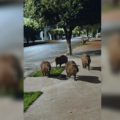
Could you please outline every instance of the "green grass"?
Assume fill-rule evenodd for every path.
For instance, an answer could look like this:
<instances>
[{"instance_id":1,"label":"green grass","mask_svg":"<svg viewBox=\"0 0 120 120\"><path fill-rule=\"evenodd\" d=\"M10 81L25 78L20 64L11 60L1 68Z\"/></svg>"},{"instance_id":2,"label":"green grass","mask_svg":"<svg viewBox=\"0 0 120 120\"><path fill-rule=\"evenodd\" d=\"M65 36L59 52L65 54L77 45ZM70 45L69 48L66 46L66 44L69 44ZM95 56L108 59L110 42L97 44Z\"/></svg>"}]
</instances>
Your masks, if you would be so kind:
<instances>
[{"instance_id":1,"label":"green grass","mask_svg":"<svg viewBox=\"0 0 120 120\"><path fill-rule=\"evenodd\" d=\"M59 67L55 68L57 67L52 67L51 69L50 76L56 76L60 75L60 73L66 68L62 66L61 68ZM30 77L38 77L43 76L42 73L42 71L40 70L35 73L31 75L28 76ZM48 76L47 74L46 76Z\"/></svg>"},{"instance_id":2,"label":"green grass","mask_svg":"<svg viewBox=\"0 0 120 120\"><path fill-rule=\"evenodd\" d=\"M38 92L24 92L24 111L26 111L29 106L43 93L40 91L36 91Z\"/></svg>"},{"instance_id":3,"label":"green grass","mask_svg":"<svg viewBox=\"0 0 120 120\"><path fill-rule=\"evenodd\" d=\"M85 45L89 45L91 43L83 43L85 44L80 43L77 47Z\"/></svg>"},{"instance_id":4,"label":"green grass","mask_svg":"<svg viewBox=\"0 0 120 120\"><path fill-rule=\"evenodd\" d=\"M80 44L76 46L76 47L71 50L73 50L78 47L86 45L89 45L91 43L83 43L85 44L80 43Z\"/></svg>"}]
</instances>

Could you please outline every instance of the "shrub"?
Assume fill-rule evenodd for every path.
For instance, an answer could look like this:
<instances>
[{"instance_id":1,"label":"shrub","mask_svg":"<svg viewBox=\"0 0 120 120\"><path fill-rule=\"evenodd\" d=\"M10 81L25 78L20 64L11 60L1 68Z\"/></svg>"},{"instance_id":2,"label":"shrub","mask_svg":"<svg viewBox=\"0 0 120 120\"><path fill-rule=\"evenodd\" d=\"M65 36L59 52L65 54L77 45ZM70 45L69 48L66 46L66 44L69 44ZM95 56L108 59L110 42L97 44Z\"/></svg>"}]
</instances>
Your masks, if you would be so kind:
<instances>
[{"instance_id":1,"label":"shrub","mask_svg":"<svg viewBox=\"0 0 120 120\"><path fill-rule=\"evenodd\" d=\"M41 37L37 37L37 40L42 40L42 38Z\"/></svg>"}]
</instances>

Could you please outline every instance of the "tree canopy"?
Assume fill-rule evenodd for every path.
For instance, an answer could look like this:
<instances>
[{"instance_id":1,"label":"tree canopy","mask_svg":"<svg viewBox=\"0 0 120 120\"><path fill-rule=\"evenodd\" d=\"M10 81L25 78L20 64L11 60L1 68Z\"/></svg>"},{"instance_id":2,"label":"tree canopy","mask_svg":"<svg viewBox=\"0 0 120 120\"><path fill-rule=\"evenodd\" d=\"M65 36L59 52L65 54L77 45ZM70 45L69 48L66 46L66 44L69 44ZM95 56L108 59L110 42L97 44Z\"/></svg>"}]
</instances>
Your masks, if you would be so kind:
<instances>
[{"instance_id":1,"label":"tree canopy","mask_svg":"<svg viewBox=\"0 0 120 120\"><path fill-rule=\"evenodd\" d=\"M24 18L24 36L27 40L27 44L28 43L30 38L33 42L36 38L37 34L39 34L39 33L41 29L40 25L39 25L37 21L36 23L36 20L28 18Z\"/></svg>"},{"instance_id":2,"label":"tree canopy","mask_svg":"<svg viewBox=\"0 0 120 120\"><path fill-rule=\"evenodd\" d=\"M25 0L24 9L24 13L25 17L33 18L41 21L41 24L48 25L53 25L58 24L59 26L66 27L70 28L70 26L73 30L76 26L79 26L91 24L95 24L100 23L101 19L101 1L99 0Z\"/></svg>"},{"instance_id":3,"label":"tree canopy","mask_svg":"<svg viewBox=\"0 0 120 120\"><path fill-rule=\"evenodd\" d=\"M55 24L63 28L65 32L66 37L69 49L69 53L72 54L71 47L71 39L72 31L76 26L80 26L91 24L91 25L96 24L101 22L101 0L25 0L24 5L24 16L27 17L36 19L40 21L42 26L47 25L55 25Z\"/></svg>"}]
</instances>

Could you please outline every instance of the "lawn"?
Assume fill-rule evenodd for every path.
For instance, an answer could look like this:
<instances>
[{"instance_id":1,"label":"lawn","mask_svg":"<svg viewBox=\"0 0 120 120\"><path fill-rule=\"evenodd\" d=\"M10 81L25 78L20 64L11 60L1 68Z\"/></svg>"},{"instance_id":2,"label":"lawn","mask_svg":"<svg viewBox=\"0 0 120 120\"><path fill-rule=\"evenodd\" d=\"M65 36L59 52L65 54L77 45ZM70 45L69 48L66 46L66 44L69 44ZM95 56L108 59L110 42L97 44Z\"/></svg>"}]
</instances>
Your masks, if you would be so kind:
<instances>
[{"instance_id":1,"label":"lawn","mask_svg":"<svg viewBox=\"0 0 120 120\"><path fill-rule=\"evenodd\" d=\"M50 77L51 76L56 76L60 75L60 73L66 68L62 66L61 68L59 67L55 68L57 67L51 67ZM30 77L38 77L43 76L42 73L42 71L40 70L35 73L31 75L28 76ZM46 76L48 76L47 74Z\"/></svg>"},{"instance_id":2,"label":"lawn","mask_svg":"<svg viewBox=\"0 0 120 120\"><path fill-rule=\"evenodd\" d=\"M43 93L40 91L36 91L38 92L24 92L24 111L26 111L26 110L38 97Z\"/></svg>"},{"instance_id":3,"label":"lawn","mask_svg":"<svg viewBox=\"0 0 120 120\"><path fill-rule=\"evenodd\" d=\"M77 47L85 45L89 45L91 43L83 43L85 44L80 43Z\"/></svg>"}]
</instances>

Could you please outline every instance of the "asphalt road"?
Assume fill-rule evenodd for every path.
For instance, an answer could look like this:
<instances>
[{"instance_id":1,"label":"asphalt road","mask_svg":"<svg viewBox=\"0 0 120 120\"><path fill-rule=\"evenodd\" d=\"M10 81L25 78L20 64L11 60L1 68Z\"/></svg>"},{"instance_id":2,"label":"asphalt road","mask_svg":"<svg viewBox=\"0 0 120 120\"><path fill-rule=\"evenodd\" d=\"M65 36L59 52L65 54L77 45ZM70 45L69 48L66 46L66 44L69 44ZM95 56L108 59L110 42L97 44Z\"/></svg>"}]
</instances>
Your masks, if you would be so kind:
<instances>
[{"instance_id":1,"label":"asphalt road","mask_svg":"<svg viewBox=\"0 0 120 120\"><path fill-rule=\"evenodd\" d=\"M58 40L58 41L42 44L37 45L28 47L24 47L24 77L26 77L30 74L40 69L40 65L42 62L42 61L46 60L50 62L54 61L55 57L66 53L67 51L67 45L66 40ZM81 38L79 37L75 37L77 38L72 38L71 41L72 48L73 48L79 44L80 44Z\"/></svg>"}]
</instances>

